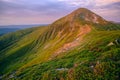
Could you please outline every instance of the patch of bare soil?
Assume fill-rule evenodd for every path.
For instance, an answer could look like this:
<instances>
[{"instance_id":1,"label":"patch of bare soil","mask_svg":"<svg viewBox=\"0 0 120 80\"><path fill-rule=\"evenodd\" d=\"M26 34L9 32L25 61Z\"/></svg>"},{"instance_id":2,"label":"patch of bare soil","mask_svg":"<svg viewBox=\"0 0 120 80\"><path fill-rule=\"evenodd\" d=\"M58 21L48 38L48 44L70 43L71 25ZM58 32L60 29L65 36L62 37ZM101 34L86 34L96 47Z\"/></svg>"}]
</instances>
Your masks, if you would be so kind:
<instances>
[{"instance_id":1,"label":"patch of bare soil","mask_svg":"<svg viewBox=\"0 0 120 80\"><path fill-rule=\"evenodd\" d=\"M83 36L90 32L91 31L91 27L87 25L80 27L79 34L78 34L76 39L73 41L69 43L64 44L64 45L55 52L52 56L52 58L55 57L61 53L65 52L75 47L80 45L80 43L82 40Z\"/></svg>"}]
</instances>

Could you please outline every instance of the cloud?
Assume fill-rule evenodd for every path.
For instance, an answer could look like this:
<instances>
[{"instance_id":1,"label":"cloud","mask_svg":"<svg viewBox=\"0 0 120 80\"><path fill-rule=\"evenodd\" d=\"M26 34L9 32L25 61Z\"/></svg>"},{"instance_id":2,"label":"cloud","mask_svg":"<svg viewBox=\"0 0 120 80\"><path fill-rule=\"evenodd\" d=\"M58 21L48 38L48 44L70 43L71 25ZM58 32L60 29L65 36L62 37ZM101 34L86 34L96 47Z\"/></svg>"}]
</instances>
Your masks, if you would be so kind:
<instances>
[{"instance_id":1,"label":"cloud","mask_svg":"<svg viewBox=\"0 0 120 80\"><path fill-rule=\"evenodd\" d=\"M116 9L109 10L111 9L107 8L100 8L98 9L93 9L93 12L97 13L97 14L102 16L104 18L109 21L114 21L119 22L120 20L120 16L119 18L120 14L119 15L120 11Z\"/></svg>"},{"instance_id":2,"label":"cloud","mask_svg":"<svg viewBox=\"0 0 120 80\"><path fill-rule=\"evenodd\" d=\"M101 6L108 5L113 3L120 2L120 0L94 0L96 6Z\"/></svg>"},{"instance_id":3,"label":"cloud","mask_svg":"<svg viewBox=\"0 0 120 80\"><path fill-rule=\"evenodd\" d=\"M108 20L120 21L119 12L120 14L120 0L0 0L0 24L13 24L18 23L16 24L27 23L48 23L52 22L61 17L66 15L72 11L80 7L84 7L96 12L96 13L100 15ZM14 21L13 19L14 17Z\"/></svg>"},{"instance_id":4,"label":"cloud","mask_svg":"<svg viewBox=\"0 0 120 80\"><path fill-rule=\"evenodd\" d=\"M120 0L108 0L110 1L106 0L102 0L104 1L97 1L102 4L100 6L100 4L93 8L93 11L97 13L106 19L110 21L113 21L120 22L120 13L119 15L120 11ZM108 2L107 3L107 1L108 1Z\"/></svg>"},{"instance_id":5,"label":"cloud","mask_svg":"<svg viewBox=\"0 0 120 80\"><path fill-rule=\"evenodd\" d=\"M116 3L112 3L108 5L103 6L103 8L114 9L118 10L119 12L120 10L120 2L114 2Z\"/></svg>"},{"instance_id":6,"label":"cloud","mask_svg":"<svg viewBox=\"0 0 120 80\"><path fill-rule=\"evenodd\" d=\"M23 16L25 13L29 15L29 14L33 14L31 15L35 14L36 16L37 13L43 15L49 15L53 16L50 14L53 14L57 12L58 14L61 13L67 13L65 12L72 10L70 8L68 9L66 5L63 4L65 3L54 2L56 1L51 0L41 1L37 2L38 0L36 0L32 1L34 0L18 0L16 3L15 0L11 0L12 1L14 2L7 2L5 1L7 0L4 1L0 1L0 5L1 15L2 13L5 14L10 14L8 13L13 14L11 13L15 14L14 13L18 15L21 13L24 13ZM28 2L27 1L30 3L26 4ZM6 1L10 1L8 0ZM35 2L33 1L35 1L37 1ZM29 2L30 1L32 2Z\"/></svg>"},{"instance_id":7,"label":"cloud","mask_svg":"<svg viewBox=\"0 0 120 80\"><path fill-rule=\"evenodd\" d=\"M9 2L13 2L15 0L2 0L0 1Z\"/></svg>"},{"instance_id":8,"label":"cloud","mask_svg":"<svg viewBox=\"0 0 120 80\"><path fill-rule=\"evenodd\" d=\"M102 6L107 5L113 3L120 2L120 0L58 0L58 1L67 3L68 4L76 6L87 6L93 4L95 5L93 6Z\"/></svg>"},{"instance_id":9,"label":"cloud","mask_svg":"<svg viewBox=\"0 0 120 80\"><path fill-rule=\"evenodd\" d=\"M87 5L91 4L92 0L58 0L59 2L63 2L70 5L74 7L77 6L82 6L80 7L85 6L89 6Z\"/></svg>"},{"instance_id":10,"label":"cloud","mask_svg":"<svg viewBox=\"0 0 120 80\"><path fill-rule=\"evenodd\" d=\"M51 0L45 1L33 2L35 1L39 1L37 0L18 0L16 3L16 0L14 1L15 0L11 0L11 3L9 0L7 1L4 0L0 1L0 20L1 18L0 22L1 26L3 24L17 24L21 23L19 24L24 23L29 24L29 22L32 23L48 23L52 22L57 19L61 17L66 14L68 14L71 10L71 8L69 8L63 3L56 2ZM30 2L27 4L26 5L27 1L32 1Z\"/></svg>"}]
</instances>

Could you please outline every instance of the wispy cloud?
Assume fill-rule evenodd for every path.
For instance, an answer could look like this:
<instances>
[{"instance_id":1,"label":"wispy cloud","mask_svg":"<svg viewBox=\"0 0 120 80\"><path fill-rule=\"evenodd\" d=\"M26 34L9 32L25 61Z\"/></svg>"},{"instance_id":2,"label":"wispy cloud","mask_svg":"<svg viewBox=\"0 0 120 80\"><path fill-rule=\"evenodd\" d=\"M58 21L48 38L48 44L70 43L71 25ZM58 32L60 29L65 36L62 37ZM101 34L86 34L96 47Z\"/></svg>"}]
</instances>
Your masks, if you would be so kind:
<instances>
[{"instance_id":1,"label":"wispy cloud","mask_svg":"<svg viewBox=\"0 0 120 80\"><path fill-rule=\"evenodd\" d=\"M20 24L38 23L50 23L61 17L66 15L72 11L80 7L84 7L96 12L98 14L102 16L106 19L109 20L120 21L120 14L119 16L120 10L120 0L0 0L0 24Z\"/></svg>"},{"instance_id":2,"label":"wispy cloud","mask_svg":"<svg viewBox=\"0 0 120 80\"><path fill-rule=\"evenodd\" d=\"M120 0L58 0L58 1L67 3L68 4L76 6L87 6L93 4L95 6L102 6L107 5L113 3L120 2Z\"/></svg>"},{"instance_id":3,"label":"wispy cloud","mask_svg":"<svg viewBox=\"0 0 120 80\"><path fill-rule=\"evenodd\" d=\"M120 0L94 0L96 6L103 6L108 5L113 3L120 2Z\"/></svg>"}]
</instances>

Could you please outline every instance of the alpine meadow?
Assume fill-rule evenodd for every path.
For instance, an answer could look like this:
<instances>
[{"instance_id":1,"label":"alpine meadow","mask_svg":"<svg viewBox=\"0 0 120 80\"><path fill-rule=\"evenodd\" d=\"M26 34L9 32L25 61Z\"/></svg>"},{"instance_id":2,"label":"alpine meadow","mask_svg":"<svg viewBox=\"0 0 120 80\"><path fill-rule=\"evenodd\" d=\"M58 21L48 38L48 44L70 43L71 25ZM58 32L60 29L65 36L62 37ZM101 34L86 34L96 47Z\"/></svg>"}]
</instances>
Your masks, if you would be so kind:
<instances>
[{"instance_id":1,"label":"alpine meadow","mask_svg":"<svg viewBox=\"0 0 120 80\"><path fill-rule=\"evenodd\" d=\"M77 8L79 9L75 10L67 15L53 22L52 24L40 26L29 28L24 29L13 32L8 33L0 36L0 80L120 80L120 24L118 23L112 22L105 19L100 16L92 11L86 8Z\"/></svg>"}]
</instances>

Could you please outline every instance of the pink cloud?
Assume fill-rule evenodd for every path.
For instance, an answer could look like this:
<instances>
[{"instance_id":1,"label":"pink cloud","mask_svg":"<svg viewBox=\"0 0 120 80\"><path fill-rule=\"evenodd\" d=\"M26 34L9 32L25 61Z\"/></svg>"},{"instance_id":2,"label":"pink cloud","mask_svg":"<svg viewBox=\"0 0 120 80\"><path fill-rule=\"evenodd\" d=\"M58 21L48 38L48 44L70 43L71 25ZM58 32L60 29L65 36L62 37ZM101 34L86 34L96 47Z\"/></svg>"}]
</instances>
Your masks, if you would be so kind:
<instances>
[{"instance_id":1,"label":"pink cloud","mask_svg":"<svg viewBox=\"0 0 120 80\"><path fill-rule=\"evenodd\" d=\"M80 6L84 5L85 6L93 4L96 6L101 6L106 5L117 2L120 2L120 0L59 0L57 1L64 2L71 5L77 6L80 5L78 6L82 5Z\"/></svg>"},{"instance_id":2,"label":"pink cloud","mask_svg":"<svg viewBox=\"0 0 120 80\"><path fill-rule=\"evenodd\" d=\"M120 2L120 0L95 0L92 2L95 2L95 5L98 6L102 6L106 5L117 2Z\"/></svg>"}]
</instances>

